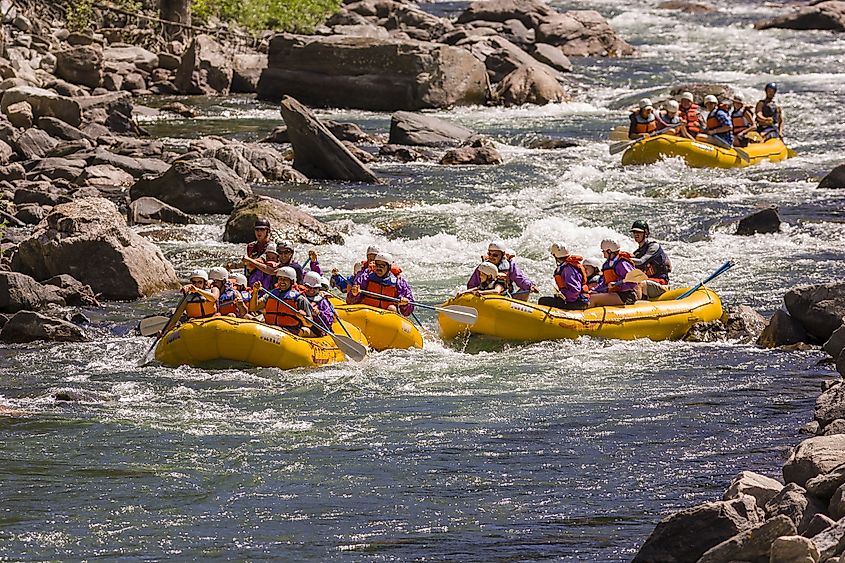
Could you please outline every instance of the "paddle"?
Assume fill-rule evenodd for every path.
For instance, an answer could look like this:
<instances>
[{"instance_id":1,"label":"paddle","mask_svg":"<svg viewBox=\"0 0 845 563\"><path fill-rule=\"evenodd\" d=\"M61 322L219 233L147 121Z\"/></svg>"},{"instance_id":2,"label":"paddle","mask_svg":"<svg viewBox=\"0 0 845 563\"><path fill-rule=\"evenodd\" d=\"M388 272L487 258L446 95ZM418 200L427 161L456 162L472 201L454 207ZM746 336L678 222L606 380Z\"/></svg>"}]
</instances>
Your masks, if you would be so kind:
<instances>
[{"instance_id":1,"label":"paddle","mask_svg":"<svg viewBox=\"0 0 845 563\"><path fill-rule=\"evenodd\" d=\"M157 335L169 322L171 317L161 316L150 316L142 319L139 323L139 331L142 336L147 337Z\"/></svg>"},{"instance_id":2,"label":"paddle","mask_svg":"<svg viewBox=\"0 0 845 563\"><path fill-rule=\"evenodd\" d=\"M676 298L676 300L680 300L685 298L691 295L696 291L702 287L707 283L728 270L735 265L730 259L721 266L709 276L695 286Z\"/></svg>"},{"instance_id":3,"label":"paddle","mask_svg":"<svg viewBox=\"0 0 845 563\"><path fill-rule=\"evenodd\" d=\"M722 139L716 136L703 133L701 135L707 138L708 142L722 148L729 149L733 149L737 154L742 161L746 162L750 162L750 158L748 154L743 150L739 148L734 146Z\"/></svg>"},{"instance_id":4,"label":"paddle","mask_svg":"<svg viewBox=\"0 0 845 563\"><path fill-rule=\"evenodd\" d=\"M176 323L183 313L187 305L187 300L188 294L185 294L180 301L174 313L166 324L161 330L160 334L154 341L137 365L140 367L147 365L152 359L151 355L161 338L175 327Z\"/></svg>"},{"instance_id":5,"label":"paddle","mask_svg":"<svg viewBox=\"0 0 845 563\"><path fill-rule=\"evenodd\" d=\"M283 305L307 323L318 327L333 339L336 346L343 352L345 356L355 361L361 361L367 357L367 348L351 338L335 334L321 323L313 319L309 319L281 299L264 288L260 290Z\"/></svg>"},{"instance_id":6,"label":"paddle","mask_svg":"<svg viewBox=\"0 0 845 563\"><path fill-rule=\"evenodd\" d=\"M649 279L645 272L637 268L627 273L622 283L638 283L646 281Z\"/></svg>"},{"instance_id":7,"label":"paddle","mask_svg":"<svg viewBox=\"0 0 845 563\"><path fill-rule=\"evenodd\" d=\"M429 305L417 302L411 301L409 303L417 307L436 311L444 314L451 319L462 324L473 325L477 320L478 313L476 309L470 307L460 306L445 306L447 307ZM364 290L360 290L361 293L367 295L391 302L398 303L400 299L386 296Z\"/></svg>"},{"instance_id":8,"label":"paddle","mask_svg":"<svg viewBox=\"0 0 845 563\"><path fill-rule=\"evenodd\" d=\"M610 145L609 150L610 154L613 155L623 151L638 143L676 128L679 125L673 125L673 126L664 128L654 132L650 136L624 142L616 143Z\"/></svg>"},{"instance_id":9,"label":"paddle","mask_svg":"<svg viewBox=\"0 0 845 563\"><path fill-rule=\"evenodd\" d=\"M609 139L612 141L622 141L629 140L628 138L629 126L624 125L620 125L614 127L609 134Z\"/></svg>"}]
</instances>

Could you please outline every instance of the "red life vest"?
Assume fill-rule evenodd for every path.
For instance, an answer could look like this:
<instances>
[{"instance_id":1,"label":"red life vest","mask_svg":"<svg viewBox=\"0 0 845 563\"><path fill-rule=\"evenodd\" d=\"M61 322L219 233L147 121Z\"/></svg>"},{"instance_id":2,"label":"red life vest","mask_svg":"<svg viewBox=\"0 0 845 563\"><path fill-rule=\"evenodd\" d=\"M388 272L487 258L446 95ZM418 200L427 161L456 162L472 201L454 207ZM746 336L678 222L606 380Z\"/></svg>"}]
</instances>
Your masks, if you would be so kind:
<instances>
[{"instance_id":1,"label":"red life vest","mask_svg":"<svg viewBox=\"0 0 845 563\"><path fill-rule=\"evenodd\" d=\"M292 289L282 292L280 296L275 289L267 299L264 315L265 323L285 328L294 328L299 329L302 325L302 321L299 316L292 312L300 310L297 301L300 293ZM289 308L279 302L277 298L279 298L291 308Z\"/></svg>"},{"instance_id":2,"label":"red life vest","mask_svg":"<svg viewBox=\"0 0 845 563\"><path fill-rule=\"evenodd\" d=\"M707 115L706 124L707 130L711 132L715 129L719 128L723 126L720 120L715 116L720 109L717 107Z\"/></svg>"},{"instance_id":3,"label":"red life vest","mask_svg":"<svg viewBox=\"0 0 845 563\"><path fill-rule=\"evenodd\" d=\"M625 260L633 265L631 254L620 250L614 260L605 262L602 268L602 275L609 292L617 292L619 291L617 287L611 286L612 283L617 281L619 278L616 272L615 267L619 260Z\"/></svg>"},{"instance_id":4,"label":"red life vest","mask_svg":"<svg viewBox=\"0 0 845 563\"><path fill-rule=\"evenodd\" d=\"M213 316L217 312L216 301L209 301L203 296L197 293L190 292L187 297L185 311L188 317L192 319L199 319Z\"/></svg>"},{"instance_id":5,"label":"red life vest","mask_svg":"<svg viewBox=\"0 0 845 563\"><path fill-rule=\"evenodd\" d=\"M658 129L657 119L655 117L653 113L647 118L644 118L640 112L635 112L633 117L634 119L634 132L637 134L641 134L652 133Z\"/></svg>"},{"instance_id":6,"label":"red life vest","mask_svg":"<svg viewBox=\"0 0 845 563\"><path fill-rule=\"evenodd\" d=\"M700 132L699 115L699 106L693 102L689 108L685 110L681 107L679 110L679 114L681 118L686 124L687 131L694 135Z\"/></svg>"},{"instance_id":7,"label":"red life vest","mask_svg":"<svg viewBox=\"0 0 845 563\"><path fill-rule=\"evenodd\" d=\"M385 279L379 278L374 272L369 274L361 289L387 297L394 298L398 298L398 289L397 285L398 281L395 274L389 274ZM367 295L365 295L360 303L382 309L387 309L389 306L397 304L393 301L390 301Z\"/></svg>"},{"instance_id":8,"label":"red life vest","mask_svg":"<svg viewBox=\"0 0 845 563\"><path fill-rule=\"evenodd\" d=\"M587 284L587 275L582 263L582 256L570 255L565 259L564 264L575 268L581 273L581 295L589 295L589 288ZM562 294L566 288L565 282L561 274L563 268L558 268L554 276L554 279L557 286Z\"/></svg>"},{"instance_id":9,"label":"red life vest","mask_svg":"<svg viewBox=\"0 0 845 563\"><path fill-rule=\"evenodd\" d=\"M374 273L375 269L375 264L370 265L368 261L364 260L362 263L362 270L368 270ZM393 275L398 276L402 274L402 269L396 265L391 265L390 271Z\"/></svg>"},{"instance_id":10,"label":"red life vest","mask_svg":"<svg viewBox=\"0 0 845 563\"><path fill-rule=\"evenodd\" d=\"M746 106L734 111L731 113L731 117L733 129L733 133L736 135L749 128L753 123L749 121L747 117L749 108Z\"/></svg>"}]
</instances>

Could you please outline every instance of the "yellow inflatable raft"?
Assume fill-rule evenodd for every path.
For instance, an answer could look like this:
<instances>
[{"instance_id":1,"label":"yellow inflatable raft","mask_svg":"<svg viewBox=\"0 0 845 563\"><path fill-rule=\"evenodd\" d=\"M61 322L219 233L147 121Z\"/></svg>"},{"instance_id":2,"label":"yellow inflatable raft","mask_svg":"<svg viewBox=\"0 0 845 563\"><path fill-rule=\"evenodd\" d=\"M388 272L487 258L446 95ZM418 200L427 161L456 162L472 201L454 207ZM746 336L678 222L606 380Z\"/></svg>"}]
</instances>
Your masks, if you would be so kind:
<instances>
[{"instance_id":1,"label":"yellow inflatable raft","mask_svg":"<svg viewBox=\"0 0 845 563\"><path fill-rule=\"evenodd\" d=\"M506 340L535 341L558 339L573 339L583 336L629 340L640 338L647 338L658 341L682 338L694 323L719 319L723 313L719 296L704 287L683 300L674 300L688 289L687 287L669 291L656 300L638 302L631 306L599 307L581 311L566 311L524 302L501 296L477 296L465 294L452 299L445 305L463 305L478 309L478 321L472 326L459 324L440 313L438 318L443 338L448 339L467 332L501 338Z\"/></svg>"},{"instance_id":2,"label":"yellow inflatable raft","mask_svg":"<svg viewBox=\"0 0 845 563\"><path fill-rule=\"evenodd\" d=\"M736 150L719 147L711 144L672 135L662 134L647 139L632 146L623 153L621 161L623 165L638 164L650 164L666 158L682 157L688 166L699 168L731 168L749 166L765 160L782 161L792 155L781 139L774 138L760 143L752 143L741 149L748 154L749 160L745 161L738 156Z\"/></svg>"},{"instance_id":3,"label":"yellow inflatable raft","mask_svg":"<svg viewBox=\"0 0 845 563\"><path fill-rule=\"evenodd\" d=\"M351 324L358 328L366 337L373 350L423 348L423 338L416 326L410 320L397 313L365 305L348 305L336 297L332 297L332 303L335 309L337 316L347 327Z\"/></svg>"},{"instance_id":4,"label":"yellow inflatable raft","mask_svg":"<svg viewBox=\"0 0 845 563\"><path fill-rule=\"evenodd\" d=\"M275 367L283 369L317 366L346 360L344 354L335 344L331 337L305 338L295 336L277 327L251 320L228 317L215 317L206 319L193 320L183 324L163 336L155 350L155 359L167 366L192 365L201 365L211 362L221 361L240 362L259 367ZM353 326L347 326L353 339L366 346L368 340ZM336 323L333 329L336 333L345 334Z\"/></svg>"}]
</instances>

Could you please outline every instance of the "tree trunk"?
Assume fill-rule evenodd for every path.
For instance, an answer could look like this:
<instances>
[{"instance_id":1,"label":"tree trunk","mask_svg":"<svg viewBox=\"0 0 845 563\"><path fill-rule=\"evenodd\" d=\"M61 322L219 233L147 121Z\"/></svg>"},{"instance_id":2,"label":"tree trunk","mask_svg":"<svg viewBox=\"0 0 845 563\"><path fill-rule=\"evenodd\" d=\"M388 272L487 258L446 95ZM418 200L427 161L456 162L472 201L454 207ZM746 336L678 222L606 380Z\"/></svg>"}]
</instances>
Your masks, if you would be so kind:
<instances>
[{"instance_id":1,"label":"tree trunk","mask_svg":"<svg viewBox=\"0 0 845 563\"><path fill-rule=\"evenodd\" d=\"M160 18L164 20L181 23L190 26L191 24L191 12L190 8L191 0L160 0L159 5ZM184 27L173 25L163 24L164 37L168 41L179 41L185 43L189 41L191 36L190 29Z\"/></svg>"}]
</instances>

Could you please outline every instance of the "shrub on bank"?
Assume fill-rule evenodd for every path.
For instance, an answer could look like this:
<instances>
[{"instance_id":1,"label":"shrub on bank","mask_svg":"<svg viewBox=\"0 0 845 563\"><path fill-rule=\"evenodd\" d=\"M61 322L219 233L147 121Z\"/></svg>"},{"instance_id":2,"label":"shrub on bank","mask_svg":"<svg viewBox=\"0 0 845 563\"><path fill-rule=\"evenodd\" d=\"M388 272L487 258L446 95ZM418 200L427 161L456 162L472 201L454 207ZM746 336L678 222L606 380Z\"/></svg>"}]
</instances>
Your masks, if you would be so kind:
<instances>
[{"instance_id":1,"label":"shrub on bank","mask_svg":"<svg viewBox=\"0 0 845 563\"><path fill-rule=\"evenodd\" d=\"M213 16L225 20L234 21L247 28L258 31L267 29L296 32L308 32L324 22L330 15L338 10L342 0L192 0L192 15L203 21Z\"/></svg>"}]
</instances>

